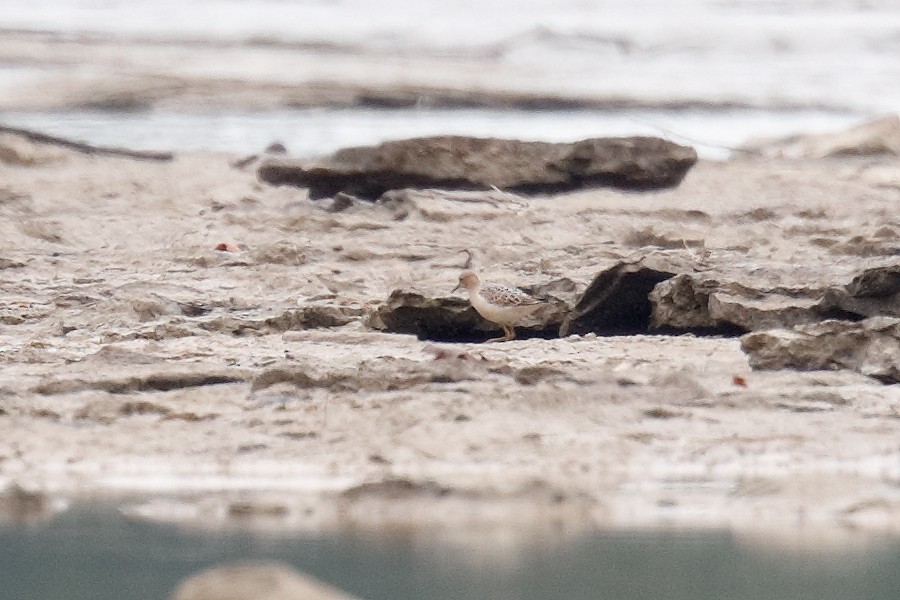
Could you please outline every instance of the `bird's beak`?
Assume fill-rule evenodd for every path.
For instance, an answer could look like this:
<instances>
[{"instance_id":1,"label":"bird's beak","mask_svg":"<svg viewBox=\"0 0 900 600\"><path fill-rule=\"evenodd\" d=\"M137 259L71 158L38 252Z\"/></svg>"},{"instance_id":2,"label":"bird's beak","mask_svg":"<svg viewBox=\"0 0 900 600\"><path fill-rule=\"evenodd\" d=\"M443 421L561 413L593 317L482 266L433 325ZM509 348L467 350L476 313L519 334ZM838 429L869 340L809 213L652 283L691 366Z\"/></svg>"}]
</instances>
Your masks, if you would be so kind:
<instances>
[{"instance_id":1,"label":"bird's beak","mask_svg":"<svg viewBox=\"0 0 900 600\"><path fill-rule=\"evenodd\" d=\"M451 293L453 293L460 289L462 286L462 284L460 282L452 291L451 289Z\"/></svg>"}]
</instances>

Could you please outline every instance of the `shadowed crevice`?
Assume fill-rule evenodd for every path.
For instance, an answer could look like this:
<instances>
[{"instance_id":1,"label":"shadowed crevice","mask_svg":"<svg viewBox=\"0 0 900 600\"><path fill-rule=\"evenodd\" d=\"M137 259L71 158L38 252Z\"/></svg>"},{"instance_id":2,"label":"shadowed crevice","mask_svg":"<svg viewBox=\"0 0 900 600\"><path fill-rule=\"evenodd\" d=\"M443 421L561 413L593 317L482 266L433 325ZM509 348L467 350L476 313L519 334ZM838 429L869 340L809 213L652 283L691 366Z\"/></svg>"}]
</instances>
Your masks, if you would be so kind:
<instances>
[{"instance_id":1,"label":"shadowed crevice","mask_svg":"<svg viewBox=\"0 0 900 600\"><path fill-rule=\"evenodd\" d=\"M597 333L603 335L623 335L647 333L650 327L652 308L649 295L658 283L673 277L676 273L645 266L640 261L636 263L619 263L597 275L566 316L561 324L559 334L562 338L571 334Z\"/></svg>"}]
</instances>

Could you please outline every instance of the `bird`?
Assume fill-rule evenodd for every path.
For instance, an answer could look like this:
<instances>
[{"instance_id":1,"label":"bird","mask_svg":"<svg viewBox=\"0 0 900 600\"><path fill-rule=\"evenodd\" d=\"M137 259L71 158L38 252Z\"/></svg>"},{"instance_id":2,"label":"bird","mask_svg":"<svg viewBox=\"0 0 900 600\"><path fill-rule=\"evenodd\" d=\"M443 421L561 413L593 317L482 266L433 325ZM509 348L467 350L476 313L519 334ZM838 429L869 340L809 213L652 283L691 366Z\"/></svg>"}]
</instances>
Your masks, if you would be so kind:
<instances>
[{"instance_id":1,"label":"bird","mask_svg":"<svg viewBox=\"0 0 900 600\"><path fill-rule=\"evenodd\" d=\"M491 284L482 284L478 276L475 272L467 270L460 273L458 285L454 288L453 293L463 287L468 292L470 303L480 315L487 320L500 325L504 331L504 336L487 340L489 342L509 341L515 339L515 326L521 324L546 304L517 288Z\"/></svg>"}]
</instances>

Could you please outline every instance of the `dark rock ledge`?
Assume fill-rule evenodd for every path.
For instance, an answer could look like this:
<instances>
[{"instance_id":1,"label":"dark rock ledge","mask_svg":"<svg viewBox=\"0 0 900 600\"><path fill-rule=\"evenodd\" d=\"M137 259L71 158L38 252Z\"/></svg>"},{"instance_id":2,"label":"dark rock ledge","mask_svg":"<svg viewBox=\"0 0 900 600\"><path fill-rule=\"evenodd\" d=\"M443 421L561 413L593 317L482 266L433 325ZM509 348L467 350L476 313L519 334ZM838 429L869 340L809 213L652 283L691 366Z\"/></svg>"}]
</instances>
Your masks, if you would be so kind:
<instances>
[{"instance_id":1,"label":"dark rock ledge","mask_svg":"<svg viewBox=\"0 0 900 600\"><path fill-rule=\"evenodd\" d=\"M375 200L389 190L409 188L435 188L449 190L486 190L494 188L522 194L556 193L591 187L613 187L630 190L648 190L677 186L697 160L695 149L654 137L596 138L570 143L527 142L517 140L455 136L442 136L386 142L377 146L345 148L330 156L314 160L271 158L263 162L258 170L258 178L265 183L309 188L310 199L321 199L343 193L369 200Z\"/></svg>"}]
</instances>

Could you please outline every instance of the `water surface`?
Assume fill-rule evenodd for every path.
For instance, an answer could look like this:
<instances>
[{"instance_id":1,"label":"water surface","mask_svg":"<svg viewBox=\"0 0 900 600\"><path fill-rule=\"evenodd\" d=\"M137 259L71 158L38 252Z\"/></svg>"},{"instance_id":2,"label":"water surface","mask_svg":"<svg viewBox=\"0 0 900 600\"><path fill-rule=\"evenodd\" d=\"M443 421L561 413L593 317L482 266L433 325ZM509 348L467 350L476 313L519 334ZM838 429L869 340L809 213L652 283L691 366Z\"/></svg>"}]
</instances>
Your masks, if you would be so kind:
<instances>
[{"instance_id":1,"label":"water surface","mask_svg":"<svg viewBox=\"0 0 900 600\"><path fill-rule=\"evenodd\" d=\"M770 543L757 539L750 545L723 531L616 531L561 540L536 539L516 545L474 540L463 544L443 542L424 533L388 536L362 533L322 536L260 536L247 533L198 533L167 526L129 520L110 510L75 510L44 524L0 527L0 589L9 600L160 600L166 598L179 580L206 567L228 561L248 559L278 559L370 600L474 600L497 599L538 600L607 598L621 600L896 600L900 585L900 539L870 538L867 543L823 548L815 543L787 549L775 539Z\"/></svg>"},{"instance_id":2,"label":"water surface","mask_svg":"<svg viewBox=\"0 0 900 600\"><path fill-rule=\"evenodd\" d=\"M292 155L305 157L328 153L343 147L373 144L393 139L431 135L467 135L558 142L573 141L590 137L633 135L654 135L696 147L701 156L715 159L729 157L733 148L754 137L832 131L857 123L861 118L853 113L821 111L797 111L775 112L762 110L678 111L624 110L619 111L565 110L409 109L386 110L362 108L201 113L152 112L144 113L93 111L57 113L6 113L0 117L2 124L32 129L93 144L148 150L194 151L198 150L221 151L245 154L259 152L274 141L281 141Z\"/></svg>"}]
</instances>

